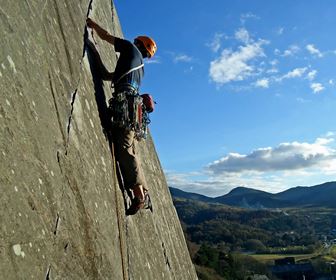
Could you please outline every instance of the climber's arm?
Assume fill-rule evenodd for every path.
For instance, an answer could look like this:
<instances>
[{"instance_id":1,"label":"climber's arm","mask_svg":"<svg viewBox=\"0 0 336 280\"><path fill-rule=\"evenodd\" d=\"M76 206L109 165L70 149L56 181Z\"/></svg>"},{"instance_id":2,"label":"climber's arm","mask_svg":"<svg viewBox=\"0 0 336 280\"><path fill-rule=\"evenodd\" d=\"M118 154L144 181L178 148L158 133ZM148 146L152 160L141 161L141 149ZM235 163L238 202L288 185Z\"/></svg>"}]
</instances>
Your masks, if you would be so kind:
<instances>
[{"instance_id":1,"label":"climber's arm","mask_svg":"<svg viewBox=\"0 0 336 280\"><path fill-rule=\"evenodd\" d=\"M115 39L115 37L110 34L104 29L101 27L90 18L87 18L86 22L88 27L91 28L96 31L96 32L101 39L106 41L113 45L114 45Z\"/></svg>"},{"instance_id":2,"label":"climber's arm","mask_svg":"<svg viewBox=\"0 0 336 280\"><path fill-rule=\"evenodd\" d=\"M105 72L102 78L104 79L102 80L105 80L112 81L114 76L114 72Z\"/></svg>"},{"instance_id":3,"label":"climber's arm","mask_svg":"<svg viewBox=\"0 0 336 280\"><path fill-rule=\"evenodd\" d=\"M86 43L88 48L91 50L92 57L94 60L94 64L98 67L97 70L99 70L101 77L102 80L108 80L112 81L113 80L114 72L109 72L103 63L99 53L96 48L94 44L90 41L88 40Z\"/></svg>"}]
</instances>

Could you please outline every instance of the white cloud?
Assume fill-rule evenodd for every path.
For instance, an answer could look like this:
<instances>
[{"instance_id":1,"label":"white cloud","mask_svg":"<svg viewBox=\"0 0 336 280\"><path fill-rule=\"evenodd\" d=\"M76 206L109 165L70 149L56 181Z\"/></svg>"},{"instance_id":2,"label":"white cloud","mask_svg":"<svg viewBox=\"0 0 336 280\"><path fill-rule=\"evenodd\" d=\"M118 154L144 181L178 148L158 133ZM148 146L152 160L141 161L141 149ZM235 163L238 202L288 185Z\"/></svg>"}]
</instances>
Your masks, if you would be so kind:
<instances>
[{"instance_id":1,"label":"white cloud","mask_svg":"<svg viewBox=\"0 0 336 280\"><path fill-rule=\"evenodd\" d=\"M192 61L192 57L189 56L184 54L178 54L180 55L176 55L174 58L174 62L176 63L181 62L188 62Z\"/></svg>"},{"instance_id":2,"label":"white cloud","mask_svg":"<svg viewBox=\"0 0 336 280\"><path fill-rule=\"evenodd\" d=\"M274 74L279 72L279 71L276 67L276 65L280 62L276 59L274 59L270 61L269 64L273 67L267 70L266 69L266 73L270 74Z\"/></svg>"},{"instance_id":3,"label":"white cloud","mask_svg":"<svg viewBox=\"0 0 336 280\"><path fill-rule=\"evenodd\" d=\"M307 75L307 79L312 80L314 80L316 76L317 72L316 70L314 70L310 71Z\"/></svg>"},{"instance_id":4,"label":"white cloud","mask_svg":"<svg viewBox=\"0 0 336 280\"><path fill-rule=\"evenodd\" d=\"M189 73L193 71L194 67L192 66L191 66L183 71L185 72L183 73Z\"/></svg>"},{"instance_id":5,"label":"white cloud","mask_svg":"<svg viewBox=\"0 0 336 280\"><path fill-rule=\"evenodd\" d=\"M296 45L293 45L289 46L289 48L282 52L277 48L274 50L274 54L278 56L286 57L295 55L296 54L300 51L300 47Z\"/></svg>"},{"instance_id":6,"label":"white cloud","mask_svg":"<svg viewBox=\"0 0 336 280\"><path fill-rule=\"evenodd\" d=\"M242 24L245 24L248 19L253 19L257 20L260 19L258 16L252 13L244 13L246 14L242 14L240 17L240 20Z\"/></svg>"},{"instance_id":7,"label":"white cloud","mask_svg":"<svg viewBox=\"0 0 336 280\"><path fill-rule=\"evenodd\" d=\"M260 175L253 174L241 176L240 175L228 174L224 177L216 177L206 176L206 178L202 178L200 179L194 176L190 173L183 173L165 172L168 183L169 186L181 189L185 191L190 192L199 193L208 196L213 197L222 195L228 192L234 188L240 186L246 186L265 191L265 186L270 186L267 190L272 192L285 190L283 184L282 186L282 181L276 177L268 176L267 181L268 184L266 184L264 178L259 176Z\"/></svg>"},{"instance_id":8,"label":"white cloud","mask_svg":"<svg viewBox=\"0 0 336 280\"><path fill-rule=\"evenodd\" d=\"M221 47L221 40L224 36L224 34L220 33L216 33L214 36L213 40L209 43L206 45L214 52L218 52Z\"/></svg>"},{"instance_id":9,"label":"white cloud","mask_svg":"<svg viewBox=\"0 0 336 280\"><path fill-rule=\"evenodd\" d=\"M276 59L274 59L269 62L271 64L269 65L275 66L280 62Z\"/></svg>"},{"instance_id":10,"label":"white cloud","mask_svg":"<svg viewBox=\"0 0 336 280\"><path fill-rule=\"evenodd\" d=\"M269 80L266 78L262 78L264 79L260 79L256 81L255 86L257 87L268 88L269 86Z\"/></svg>"},{"instance_id":11,"label":"white cloud","mask_svg":"<svg viewBox=\"0 0 336 280\"><path fill-rule=\"evenodd\" d=\"M267 70L266 73L270 74L274 74L279 72L279 70L277 68L273 67L272 68Z\"/></svg>"},{"instance_id":12,"label":"white cloud","mask_svg":"<svg viewBox=\"0 0 336 280\"><path fill-rule=\"evenodd\" d=\"M325 135L325 137L329 137L328 138L336 136L336 132L334 131L328 131Z\"/></svg>"},{"instance_id":13,"label":"white cloud","mask_svg":"<svg viewBox=\"0 0 336 280\"><path fill-rule=\"evenodd\" d=\"M332 79L330 79L328 83L331 85L334 85L334 80Z\"/></svg>"},{"instance_id":14,"label":"white cloud","mask_svg":"<svg viewBox=\"0 0 336 280\"><path fill-rule=\"evenodd\" d=\"M287 56L292 56L300 51L300 47L299 47L296 45L293 45L289 46L289 48L283 52L282 56L286 57Z\"/></svg>"},{"instance_id":15,"label":"white cloud","mask_svg":"<svg viewBox=\"0 0 336 280\"><path fill-rule=\"evenodd\" d=\"M241 173L253 171L260 172L265 172L289 170L299 170L318 166L320 167L330 160L336 160L336 151L327 145L334 141L330 138L319 138L313 143L301 143L297 142L287 143L282 143L276 147L260 148L253 151L247 155L243 155L236 153L231 153L224 157L210 164L208 167L211 172L216 175L230 173Z\"/></svg>"},{"instance_id":16,"label":"white cloud","mask_svg":"<svg viewBox=\"0 0 336 280\"><path fill-rule=\"evenodd\" d=\"M257 42L252 43L242 46L240 46L238 50L234 52L229 49L224 49L221 54L220 57L211 62L209 72L211 79L215 82L219 84L223 84L228 83L234 81L240 81L252 75L252 74L255 69L254 65L251 62L258 57L262 57L265 56L262 46L267 41L260 40Z\"/></svg>"},{"instance_id":17,"label":"white cloud","mask_svg":"<svg viewBox=\"0 0 336 280\"><path fill-rule=\"evenodd\" d=\"M299 97L296 99L299 103L308 103L312 101L310 100Z\"/></svg>"},{"instance_id":18,"label":"white cloud","mask_svg":"<svg viewBox=\"0 0 336 280\"><path fill-rule=\"evenodd\" d=\"M311 86L310 86L314 93L318 93L324 90L325 89L321 83L312 83Z\"/></svg>"},{"instance_id":19,"label":"white cloud","mask_svg":"<svg viewBox=\"0 0 336 280\"><path fill-rule=\"evenodd\" d=\"M297 68L291 71L285 75L285 78L291 78L300 77L306 72L307 68L305 67L301 68Z\"/></svg>"},{"instance_id":20,"label":"white cloud","mask_svg":"<svg viewBox=\"0 0 336 280\"><path fill-rule=\"evenodd\" d=\"M301 68L296 68L279 78L277 78L278 81L282 81L284 79L289 79L302 77L305 72L306 72L308 68L307 67L303 67Z\"/></svg>"},{"instance_id":21,"label":"white cloud","mask_svg":"<svg viewBox=\"0 0 336 280\"><path fill-rule=\"evenodd\" d=\"M147 59L145 60L145 64L161 64L161 60L160 57L154 57L156 58Z\"/></svg>"},{"instance_id":22,"label":"white cloud","mask_svg":"<svg viewBox=\"0 0 336 280\"><path fill-rule=\"evenodd\" d=\"M194 192L203 194L209 196L214 196L223 194L223 192L227 192L234 187L224 186L222 182L213 178L199 178L199 174L187 173L165 172L166 177L169 186L181 189L188 192Z\"/></svg>"},{"instance_id":23,"label":"white cloud","mask_svg":"<svg viewBox=\"0 0 336 280\"><path fill-rule=\"evenodd\" d=\"M282 35L284 31L284 29L285 28L281 27L277 30L277 34L280 35Z\"/></svg>"},{"instance_id":24,"label":"white cloud","mask_svg":"<svg viewBox=\"0 0 336 280\"><path fill-rule=\"evenodd\" d=\"M312 186L323 182L335 180L336 172L336 167L335 132L329 131L323 137L317 138L313 143L298 142L284 143L280 144L276 147L261 148L253 151L247 155L241 155L238 153L230 153L225 157L208 165L206 169L201 172L178 173L174 172L165 172L169 186L176 187L186 191L200 193L209 196L217 196L222 195L239 186L244 186L270 192L279 192L291 187L302 185Z\"/></svg>"},{"instance_id":25,"label":"white cloud","mask_svg":"<svg viewBox=\"0 0 336 280\"><path fill-rule=\"evenodd\" d=\"M319 57L323 57L323 54L312 44L308 44L307 46L306 44L306 48L310 54L315 55Z\"/></svg>"},{"instance_id":26,"label":"white cloud","mask_svg":"<svg viewBox=\"0 0 336 280\"><path fill-rule=\"evenodd\" d=\"M244 28L240 28L240 29L236 31L235 36L235 38L239 41L244 42L242 43L248 44L250 41L250 36L248 31Z\"/></svg>"}]
</instances>

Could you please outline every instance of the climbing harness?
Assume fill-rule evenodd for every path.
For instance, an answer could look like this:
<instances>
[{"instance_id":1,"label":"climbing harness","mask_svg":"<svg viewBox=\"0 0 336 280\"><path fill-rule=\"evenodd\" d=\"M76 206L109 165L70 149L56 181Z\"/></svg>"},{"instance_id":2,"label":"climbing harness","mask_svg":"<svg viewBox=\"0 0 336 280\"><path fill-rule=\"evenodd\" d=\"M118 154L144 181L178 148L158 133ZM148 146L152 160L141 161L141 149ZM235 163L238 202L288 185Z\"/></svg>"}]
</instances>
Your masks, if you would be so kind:
<instances>
[{"instance_id":1,"label":"climbing harness","mask_svg":"<svg viewBox=\"0 0 336 280\"><path fill-rule=\"evenodd\" d=\"M153 112L154 108L154 102L151 96L148 94L139 95L137 88L136 88L129 84L119 84L119 81L127 75L134 71L138 70L144 66L144 63L138 66L131 69L119 77L119 78L115 83L115 92L112 97L109 101L109 107L111 112L112 120L113 125L119 127L135 131L135 136L137 140L146 139L148 132L148 126L150 123L149 113Z\"/></svg>"},{"instance_id":2,"label":"climbing harness","mask_svg":"<svg viewBox=\"0 0 336 280\"><path fill-rule=\"evenodd\" d=\"M153 111L153 106L150 106L155 103L152 100L151 96L147 94L141 95L137 94L133 95L126 91L124 91L115 93L113 97L109 101L109 107L111 112L112 118L112 124L118 127L127 129L135 131L135 137L139 140L147 138L148 130L148 126L150 123L149 113Z\"/></svg>"}]
</instances>

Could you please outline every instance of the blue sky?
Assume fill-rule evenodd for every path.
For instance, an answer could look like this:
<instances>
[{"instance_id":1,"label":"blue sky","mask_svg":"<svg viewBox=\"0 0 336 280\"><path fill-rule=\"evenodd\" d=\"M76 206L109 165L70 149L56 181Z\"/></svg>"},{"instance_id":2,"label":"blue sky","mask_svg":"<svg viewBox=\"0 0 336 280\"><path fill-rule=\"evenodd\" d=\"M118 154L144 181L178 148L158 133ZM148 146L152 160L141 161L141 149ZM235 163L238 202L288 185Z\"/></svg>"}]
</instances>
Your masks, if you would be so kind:
<instances>
[{"instance_id":1,"label":"blue sky","mask_svg":"<svg viewBox=\"0 0 336 280\"><path fill-rule=\"evenodd\" d=\"M146 34L154 38L158 46L158 51L154 58L146 63L145 74L142 91L151 93L157 102L156 110L152 115L151 132L170 186L211 196L221 195L238 186L245 186L272 192L277 192L299 185L312 185L335 179L336 171L335 119L336 111L336 38L334 34L336 2L332 0L316 1L309 0L283 1L256 0L171 1L126 1L115 1L125 38L132 39L138 35Z\"/></svg>"}]
</instances>

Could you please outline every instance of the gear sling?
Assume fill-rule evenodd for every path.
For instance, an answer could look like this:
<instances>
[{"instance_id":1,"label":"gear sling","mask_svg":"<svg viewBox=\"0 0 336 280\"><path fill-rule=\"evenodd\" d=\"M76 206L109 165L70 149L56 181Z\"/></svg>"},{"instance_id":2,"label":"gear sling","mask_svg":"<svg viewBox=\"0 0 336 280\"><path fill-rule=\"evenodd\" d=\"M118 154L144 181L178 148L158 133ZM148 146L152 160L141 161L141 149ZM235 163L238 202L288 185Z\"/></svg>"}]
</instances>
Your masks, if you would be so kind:
<instances>
[{"instance_id":1,"label":"gear sling","mask_svg":"<svg viewBox=\"0 0 336 280\"><path fill-rule=\"evenodd\" d=\"M112 119L112 124L115 126L135 131L135 136L138 140L142 139L146 139L148 131L148 126L150 122L149 113L153 112L154 108L154 102L152 96L148 94L139 95L138 91L132 87L128 85L123 87L117 88L113 96L109 101L109 107L111 111ZM124 77L130 73L139 69L143 67L144 63L138 66L131 69L120 77L117 81L116 84Z\"/></svg>"}]
</instances>

